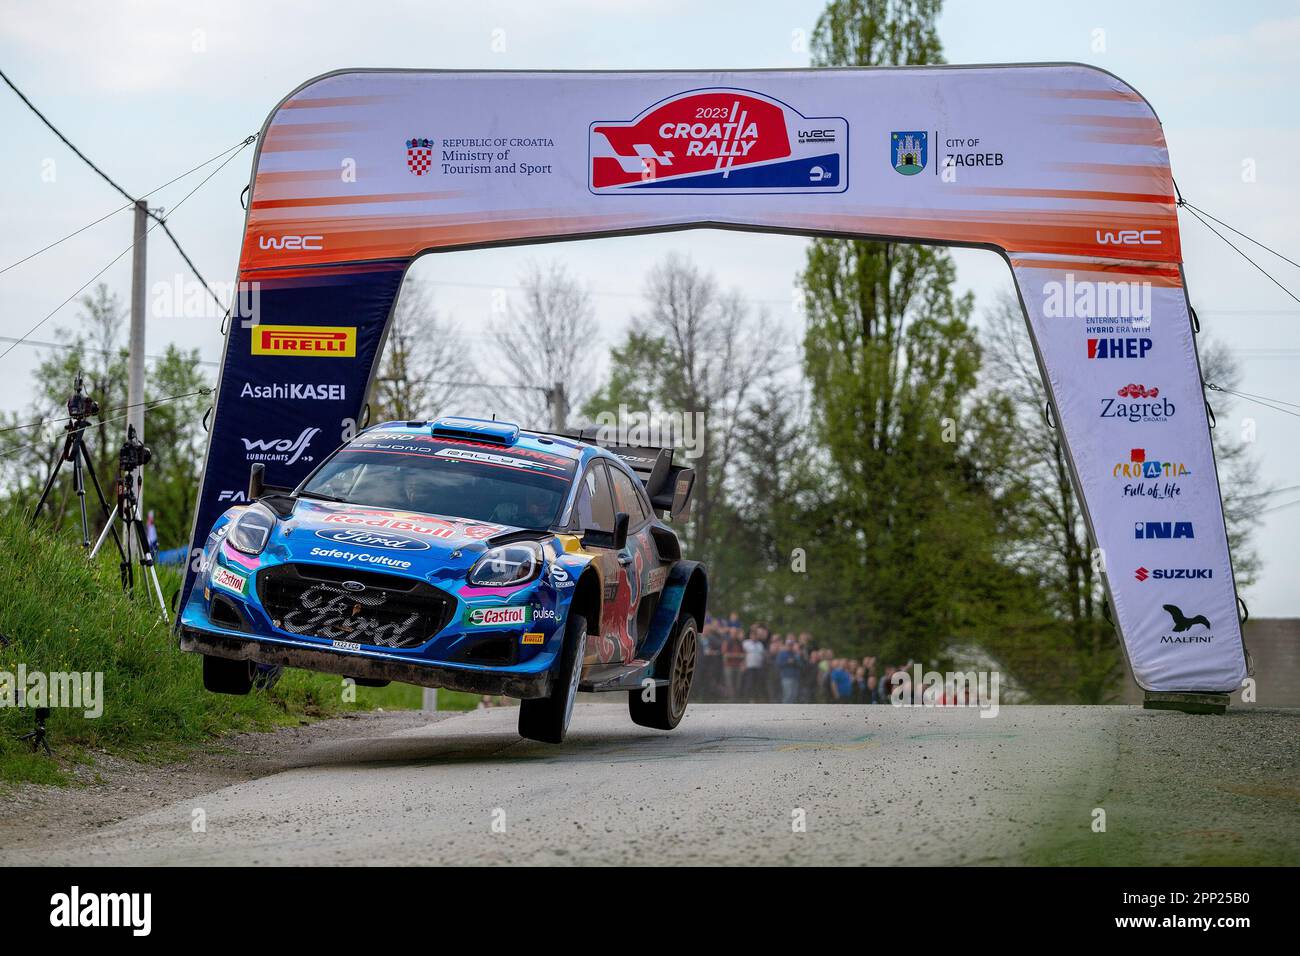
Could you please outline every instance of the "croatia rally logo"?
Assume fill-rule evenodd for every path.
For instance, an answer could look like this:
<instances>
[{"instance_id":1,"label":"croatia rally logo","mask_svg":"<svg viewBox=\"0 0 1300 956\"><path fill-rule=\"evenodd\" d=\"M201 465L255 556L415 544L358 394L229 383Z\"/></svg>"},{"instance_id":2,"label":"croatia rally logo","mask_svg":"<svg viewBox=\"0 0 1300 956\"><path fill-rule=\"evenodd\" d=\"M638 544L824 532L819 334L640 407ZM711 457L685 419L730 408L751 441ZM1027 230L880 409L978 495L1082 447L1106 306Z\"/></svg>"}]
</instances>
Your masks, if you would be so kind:
<instances>
[{"instance_id":1,"label":"croatia rally logo","mask_svg":"<svg viewBox=\"0 0 1300 956\"><path fill-rule=\"evenodd\" d=\"M590 131L590 189L596 194L649 191L671 194L705 194L728 190L739 193L843 192L847 187L848 123L842 117L806 117L780 101L752 92L733 89L692 90L661 101L632 120L591 123Z\"/></svg>"},{"instance_id":2,"label":"croatia rally logo","mask_svg":"<svg viewBox=\"0 0 1300 956\"><path fill-rule=\"evenodd\" d=\"M406 140L407 165L410 172L417 176L423 176L431 167L432 163L434 142L428 138L414 138Z\"/></svg>"}]
</instances>

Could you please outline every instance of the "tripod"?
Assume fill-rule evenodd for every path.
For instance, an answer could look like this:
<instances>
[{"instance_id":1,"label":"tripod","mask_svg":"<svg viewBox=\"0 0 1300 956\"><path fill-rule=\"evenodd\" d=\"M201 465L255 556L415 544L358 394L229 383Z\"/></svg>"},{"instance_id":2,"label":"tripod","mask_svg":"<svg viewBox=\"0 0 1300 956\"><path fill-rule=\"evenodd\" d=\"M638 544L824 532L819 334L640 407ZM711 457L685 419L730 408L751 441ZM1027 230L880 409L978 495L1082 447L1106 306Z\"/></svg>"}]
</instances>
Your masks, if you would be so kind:
<instances>
[{"instance_id":1,"label":"tripod","mask_svg":"<svg viewBox=\"0 0 1300 956\"><path fill-rule=\"evenodd\" d=\"M133 425L128 425L127 437L119 454L119 475L116 482L117 502L108 516L108 521L90 553L92 559L97 555L110 531L116 536L114 520L121 518L125 540L125 547L118 541L121 554L120 573L124 589L133 592L135 580L134 563L139 562L142 573L149 576L164 620L169 622L168 611L157 574L153 553L148 543L145 526L139 515L139 491L143 478L139 472L151 458L151 451L138 439Z\"/></svg>"},{"instance_id":2,"label":"tripod","mask_svg":"<svg viewBox=\"0 0 1300 956\"><path fill-rule=\"evenodd\" d=\"M48 498L63 464L68 462L72 463L74 488L79 504L83 548L90 547L90 529L86 501L85 473L89 474L108 527L112 527L110 510L85 443L84 433L91 425L87 418L99 412L99 404L83 393L83 379L79 374L75 380L74 392L67 402L70 418L67 425L63 448L50 473L32 515L33 525ZM125 558L122 543L114 528L113 536L120 554Z\"/></svg>"},{"instance_id":3,"label":"tripod","mask_svg":"<svg viewBox=\"0 0 1300 956\"><path fill-rule=\"evenodd\" d=\"M30 741L33 753L43 746L46 755L52 757L53 753L47 738L46 721L50 714L49 708L35 708L35 715L36 726L34 731L18 736L17 741Z\"/></svg>"}]
</instances>

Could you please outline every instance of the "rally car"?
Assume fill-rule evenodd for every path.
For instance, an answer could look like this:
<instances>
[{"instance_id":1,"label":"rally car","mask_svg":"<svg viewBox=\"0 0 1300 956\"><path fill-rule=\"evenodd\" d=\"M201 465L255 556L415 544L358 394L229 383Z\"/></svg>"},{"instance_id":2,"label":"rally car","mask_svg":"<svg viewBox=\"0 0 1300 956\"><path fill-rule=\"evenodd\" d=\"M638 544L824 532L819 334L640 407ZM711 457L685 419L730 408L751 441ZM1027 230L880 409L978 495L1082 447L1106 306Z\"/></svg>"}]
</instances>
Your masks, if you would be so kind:
<instances>
[{"instance_id":1,"label":"rally car","mask_svg":"<svg viewBox=\"0 0 1300 956\"><path fill-rule=\"evenodd\" d=\"M586 431L574 436L526 431L506 422L446 417L432 422L389 422L366 430L331 454L295 489L268 487L260 463L252 467L248 504L232 508L216 521L204 545L199 576L181 615L181 648L202 655L205 688L218 693L247 694L270 669L291 666L343 675L369 686L398 682L520 698L519 733L531 739L559 744L567 732L577 691L625 691L634 723L672 730L684 715L695 671L698 629L707 608L707 574L701 563L684 560L676 526L688 516L694 471L674 464L671 449L602 447Z\"/></svg>"}]
</instances>

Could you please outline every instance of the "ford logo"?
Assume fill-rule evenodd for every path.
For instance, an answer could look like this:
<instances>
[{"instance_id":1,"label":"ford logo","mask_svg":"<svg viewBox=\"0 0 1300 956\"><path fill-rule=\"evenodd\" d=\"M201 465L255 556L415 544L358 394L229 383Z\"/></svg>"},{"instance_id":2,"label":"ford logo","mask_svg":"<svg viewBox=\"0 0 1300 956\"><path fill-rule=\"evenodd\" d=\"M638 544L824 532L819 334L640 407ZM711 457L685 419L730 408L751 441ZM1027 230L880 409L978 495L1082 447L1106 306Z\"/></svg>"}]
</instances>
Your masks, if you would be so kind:
<instances>
[{"instance_id":1,"label":"ford logo","mask_svg":"<svg viewBox=\"0 0 1300 956\"><path fill-rule=\"evenodd\" d=\"M382 531L378 532L352 528L316 530L316 536L333 542L367 548L407 551L418 551L430 549L429 543L412 536L392 531Z\"/></svg>"},{"instance_id":2,"label":"ford logo","mask_svg":"<svg viewBox=\"0 0 1300 956\"><path fill-rule=\"evenodd\" d=\"M366 586L360 582L352 580L342 582L342 586L349 591L358 592L365 590Z\"/></svg>"}]
</instances>

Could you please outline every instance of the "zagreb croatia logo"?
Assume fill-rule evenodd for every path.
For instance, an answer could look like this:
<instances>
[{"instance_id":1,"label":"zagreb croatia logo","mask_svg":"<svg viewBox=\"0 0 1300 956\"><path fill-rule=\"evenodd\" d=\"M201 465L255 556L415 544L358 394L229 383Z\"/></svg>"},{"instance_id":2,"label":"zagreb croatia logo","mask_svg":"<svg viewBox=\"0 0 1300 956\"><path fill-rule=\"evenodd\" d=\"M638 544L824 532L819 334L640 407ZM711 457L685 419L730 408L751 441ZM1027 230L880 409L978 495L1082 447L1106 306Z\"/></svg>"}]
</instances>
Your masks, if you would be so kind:
<instances>
[{"instance_id":1,"label":"zagreb croatia logo","mask_svg":"<svg viewBox=\"0 0 1300 956\"><path fill-rule=\"evenodd\" d=\"M592 122L589 135L591 190L596 194L651 191L663 194L842 192L847 188L848 123L839 117L807 117L781 102L756 93L731 88L689 91L659 102L632 120Z\"/></svg>"},{"instance_id":2,"label":"zagreb croatia logo","mask_svg":"<svg viewBox=\"0 0 1300 956\"><path fill-rule=\"evenodd\" d=\"M919 174L925 169L928 161L928 143L926 131L893 131L891 135L891 162L896 172L908 176Z\"/></svg>"},{"instance_id":3,"label":"zagreb croatia logo","mask_svg":"<svg viewBox=\"0 0 1300 956\"><path fill-rule=\"evenodd\" d=\"M417 176L422 176L431 168L433 155L434 141L428 138L413 138L406 140L407 166L410 172Z\"/></svg>"}]
</instances>

